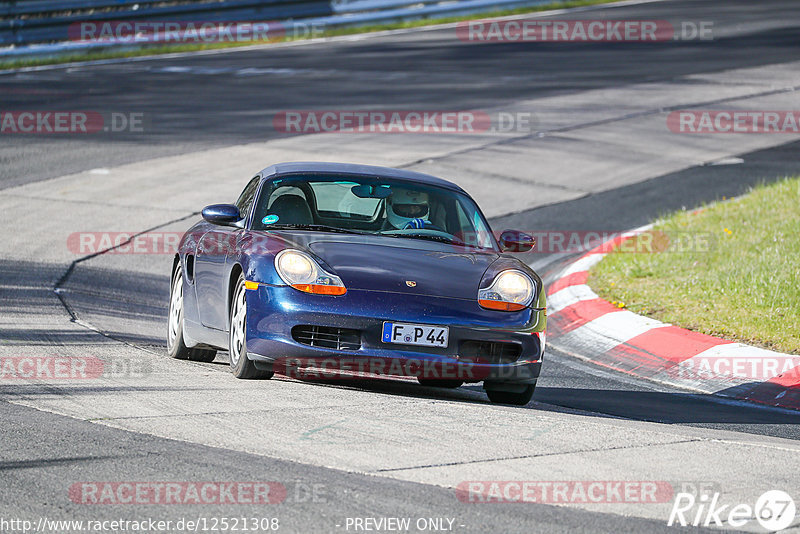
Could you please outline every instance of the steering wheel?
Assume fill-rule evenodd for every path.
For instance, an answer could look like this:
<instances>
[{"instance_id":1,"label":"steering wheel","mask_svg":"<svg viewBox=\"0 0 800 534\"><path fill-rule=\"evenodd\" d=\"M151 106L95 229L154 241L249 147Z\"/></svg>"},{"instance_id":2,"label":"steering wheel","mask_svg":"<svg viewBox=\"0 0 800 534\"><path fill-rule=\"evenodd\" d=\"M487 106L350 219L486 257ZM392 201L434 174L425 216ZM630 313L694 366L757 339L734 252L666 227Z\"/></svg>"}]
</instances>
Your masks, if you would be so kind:
<instances>
[{"instance_id":1,"label":"steering wheel","mask_svg":"<svg viewBox=\"0 0 800 534\"><path fill-rule=\"evenodd\" d=\"M403 230L412 229L416 229L433 230L441 232L446 233L443 229L436 225L428 221L421 219L411 219L403 228Z\"/></svg>"}]
</instances>

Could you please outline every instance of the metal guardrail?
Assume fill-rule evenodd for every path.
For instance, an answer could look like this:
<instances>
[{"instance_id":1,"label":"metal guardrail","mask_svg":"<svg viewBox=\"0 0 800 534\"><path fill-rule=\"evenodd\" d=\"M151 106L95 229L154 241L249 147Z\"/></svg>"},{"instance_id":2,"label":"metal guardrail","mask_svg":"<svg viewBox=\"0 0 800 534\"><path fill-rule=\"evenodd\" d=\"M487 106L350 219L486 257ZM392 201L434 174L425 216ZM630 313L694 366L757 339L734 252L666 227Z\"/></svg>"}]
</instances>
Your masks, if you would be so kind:
<instances>
[{"instance_id":1,"label":"metal guardrail","mask_svg":"<svg viewBox=\"0 0 800 534\"><path fill-rule=\"evenodd\" d=\"M165 0L77 0L47 1L29 0L18 2L3 2L0 9L0 45L18 45L69 40L69 26L83 22L97 22L117 20L134 21L164 21L168 20L197 21L270 20L326 16L333 13L329 0L221 0L206 2L195 1L163 5Z\"/></svg>"},{"instance_id":2,"label":"metal guardrail","mask_svg":"<svg viewBox=\"0 0 800 534\"><path fill-rule=\"evenodd\" d=\"M356 0L345 2L326 0L175 0L169 4L166 0L20 0L0 2L0 48L0 60L28 56L53 56L99 49L120 48L135 48L163 44L157 37L148 39L146 43L85 41L69 40L70 26L85 22L122 21L176 21L187 22L282 21L282 26L288 31L296 27L336 28L446 16L468 15L495 10L550 4L555 0Z\"/></svg>"},{"instance_id":3,"label":"metal guardrail","mask_svg":"<svg viewBox=\"0 0 800 534\"><path fill-rule=\"evenodd\" d=\"M82 9L100 9L104 8L128 5L139 5L156 4L164 0L76 0L69 1L59 0L19 0L17 1L8 1L0 2L0 17L11 17L15 16L45 14L58 12L71 11Z\"/></svg>"}]
</instances>

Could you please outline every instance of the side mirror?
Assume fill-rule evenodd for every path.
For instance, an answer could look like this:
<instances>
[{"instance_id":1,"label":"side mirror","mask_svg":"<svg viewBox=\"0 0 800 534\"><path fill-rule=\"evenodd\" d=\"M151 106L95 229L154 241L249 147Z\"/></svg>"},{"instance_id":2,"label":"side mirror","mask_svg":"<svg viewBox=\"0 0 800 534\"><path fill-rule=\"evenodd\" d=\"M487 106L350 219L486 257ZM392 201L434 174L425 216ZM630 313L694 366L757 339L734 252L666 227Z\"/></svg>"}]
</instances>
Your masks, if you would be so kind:
<instances>
[{"instance_id":1,"label":"side mirror","mask_svg":"<svg viewBox=\"0 0 800 534\"><path fill-rule=\"evenodd\" d=\"M213 224L220 225L231 225L243 219L237 206L229 204L216 204L205 207L202 211L202 215L203 219Z\"/></svg>"},{"instance_id":2,"label":"side mirror","mask_svg":"<svg viewBox=\"0 0 800 534\"><path fill-rule=\"evenodd\" d=\"M506 230L501 233L499 240L500 247L503 252L526 252L531 250L535 244L535 240L531 235L521 232L513 230Z\"/></svg>"}]
</instances>

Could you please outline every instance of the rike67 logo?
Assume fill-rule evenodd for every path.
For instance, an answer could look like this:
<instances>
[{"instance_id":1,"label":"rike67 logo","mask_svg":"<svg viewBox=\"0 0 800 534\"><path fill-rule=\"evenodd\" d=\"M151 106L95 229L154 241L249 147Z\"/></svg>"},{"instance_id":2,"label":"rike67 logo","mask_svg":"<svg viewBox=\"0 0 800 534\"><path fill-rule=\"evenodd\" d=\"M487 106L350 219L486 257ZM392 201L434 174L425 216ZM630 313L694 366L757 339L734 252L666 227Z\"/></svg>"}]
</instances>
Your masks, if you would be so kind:
<instances>
[{"instance_id":1,"label":"rike67 logo","mask_svg":"<svg viewBox=\"0 0 800 534\"><path fill-rule=\"evenodd\" d=\"M765 529L772 532L786 529L793 523L796 513L796 504L790 495L783 491L777 490L771 490L762 494L756 501L754 505L747 503L733 504L722 504L720 500L720 493L702 494L698 497L690 493L677 493L668 521L668 526L721 527L742 528L754 518Z\"/></svg>"}]
</instances>

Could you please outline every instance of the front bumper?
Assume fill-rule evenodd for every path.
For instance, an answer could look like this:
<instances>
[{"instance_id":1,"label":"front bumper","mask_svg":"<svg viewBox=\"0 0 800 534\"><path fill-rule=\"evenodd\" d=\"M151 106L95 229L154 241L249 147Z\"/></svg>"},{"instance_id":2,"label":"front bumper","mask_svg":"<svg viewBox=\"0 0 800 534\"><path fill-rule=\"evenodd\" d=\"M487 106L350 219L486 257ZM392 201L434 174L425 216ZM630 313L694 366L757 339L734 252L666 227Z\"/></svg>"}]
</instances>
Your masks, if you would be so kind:
<instances>
[{"instance_id":1,"label":"front bumper","mask_svg":"<svg viewBox=\"0 0 800 534\"><path fill-rule=\"evenodd\" d=\"M483 309L474 301L470 300L397 293L351 290L339 297L307 294L286 286L273 286L261 284L257 289L247 291L247 337L248 357L254 361L272 362L277 372L306 367L311 367L360 373L408 375L432 379L454 379L469 382L489 381L496 382L533 383L539 376L544 349L545 315L543 310L527 309L517 312L501 312ZM440 348L384 343L382 339L383 321L444 326L449 328L448 348ZM291 331L297 325L312 325L358 331L360 343L357 349L337 349L314 346L299 342ZM519 352L512 362L507 355L499 360L495 354L481 354L476 348L489 347L488 343L500 344Z\"/></svg>"}]
</instances>

